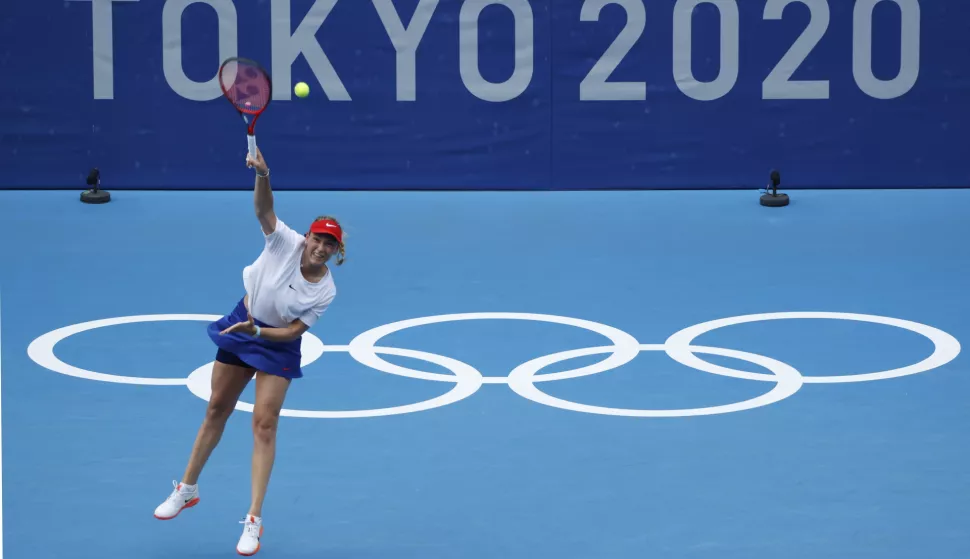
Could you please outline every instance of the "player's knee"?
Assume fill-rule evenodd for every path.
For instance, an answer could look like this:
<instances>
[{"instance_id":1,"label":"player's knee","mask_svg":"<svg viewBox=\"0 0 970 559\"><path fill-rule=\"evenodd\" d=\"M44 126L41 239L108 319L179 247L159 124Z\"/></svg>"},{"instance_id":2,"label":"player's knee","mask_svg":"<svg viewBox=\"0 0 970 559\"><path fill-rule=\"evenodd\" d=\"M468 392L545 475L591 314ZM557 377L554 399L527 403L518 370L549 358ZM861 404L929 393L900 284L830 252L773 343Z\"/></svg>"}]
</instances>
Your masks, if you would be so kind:
<instances>
[{"instance_id":1,"label":"player's knee","mask_svg":"<svg viewBox=\"0 0 970 559\"><path fill-rule=\"evenodd\" d=\"M254 437L257 441L266 443L271 442L275 439L278 422L278 418L274 414L268 413L260 413L256 412L253 418L253 431Z\"/></svg>"},{"instance_id":2,"label":"player's knee","mask_svg":"<svg viewBox=\"0 0 970 559\"><path fill-rule=\"evenodd\" d=\"M210 422L216 422L225 423L232 412L234 408L234 403L227 399L213 397L210 401L207 407L206 416L206 420Z\"/></svg>"}]
</instances>

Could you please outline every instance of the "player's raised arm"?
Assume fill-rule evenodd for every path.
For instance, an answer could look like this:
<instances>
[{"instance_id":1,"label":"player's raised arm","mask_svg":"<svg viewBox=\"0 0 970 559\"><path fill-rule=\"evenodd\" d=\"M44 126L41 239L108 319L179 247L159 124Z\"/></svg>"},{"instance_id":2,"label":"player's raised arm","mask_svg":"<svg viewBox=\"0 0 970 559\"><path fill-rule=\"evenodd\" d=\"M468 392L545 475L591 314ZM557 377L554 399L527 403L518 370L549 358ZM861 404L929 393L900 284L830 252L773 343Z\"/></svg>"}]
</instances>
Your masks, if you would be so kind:
<instances>
[{"instance_id":1,"label":"player's raised arm","mask_svg":"<svg viewBox=\"0 0 970 559\"><path fill-rule=\"evenodd\" d=\"M273 196L269 176L269 169L260 151L257 147L255 159L247 155L246 161L247 165L255 170L254 203L256 215L261 225L264 234L268 235L274 232L276 227L276 216L274 211Z\"/></svg>"}]
</instances>

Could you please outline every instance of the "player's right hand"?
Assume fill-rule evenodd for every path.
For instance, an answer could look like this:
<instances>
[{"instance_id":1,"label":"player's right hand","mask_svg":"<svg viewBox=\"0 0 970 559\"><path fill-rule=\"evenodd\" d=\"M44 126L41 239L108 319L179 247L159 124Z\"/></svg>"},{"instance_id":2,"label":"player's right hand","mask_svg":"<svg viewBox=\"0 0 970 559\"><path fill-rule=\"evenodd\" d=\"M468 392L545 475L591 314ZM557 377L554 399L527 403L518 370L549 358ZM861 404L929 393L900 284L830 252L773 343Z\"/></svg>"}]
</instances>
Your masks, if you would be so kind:
<instances>
[{"instance_id":1,"label":"player's right hand","mask_svg":"<svg viewBox=\"0 0 970 559\"><path fill-rule=\"evenodd\" d=\"M268 167L259 148L257 147L255 160L247 152L246 163L247 167L255 169L257 173L265 175L268 171Z\"/></svg>"}]
</instances>

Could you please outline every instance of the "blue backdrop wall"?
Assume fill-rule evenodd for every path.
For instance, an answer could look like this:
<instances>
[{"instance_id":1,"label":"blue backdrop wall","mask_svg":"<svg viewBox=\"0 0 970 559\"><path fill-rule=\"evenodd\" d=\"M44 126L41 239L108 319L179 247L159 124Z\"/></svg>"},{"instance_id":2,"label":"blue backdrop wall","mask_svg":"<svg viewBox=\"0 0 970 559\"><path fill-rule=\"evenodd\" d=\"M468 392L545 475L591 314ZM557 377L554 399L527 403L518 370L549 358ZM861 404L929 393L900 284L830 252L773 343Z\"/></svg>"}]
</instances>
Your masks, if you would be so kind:
<instances>
[{"instance_id":1,"label":"blue backdrop wall","mask_svg":"<svg viewBox=\"0 0 970 559\"><path fill-rule=\"evenodd\" d=\"M764 186L770 169L780 168L787 187L875 187L970 186L970 75L970 3L965 0L244 0L9 0L4 4L0 91L4 188L82 187L89 168L100 167L106 188L251 188L251 172L244 168L246 140L243 122L222 96L215 76L221 60L234 54L257 59L272 72L275 98L257 125L257 137L280 188L719 188ZM291 93L299 80L310 84L312 94L302 100Z\"/></svg>"}]
</instances>

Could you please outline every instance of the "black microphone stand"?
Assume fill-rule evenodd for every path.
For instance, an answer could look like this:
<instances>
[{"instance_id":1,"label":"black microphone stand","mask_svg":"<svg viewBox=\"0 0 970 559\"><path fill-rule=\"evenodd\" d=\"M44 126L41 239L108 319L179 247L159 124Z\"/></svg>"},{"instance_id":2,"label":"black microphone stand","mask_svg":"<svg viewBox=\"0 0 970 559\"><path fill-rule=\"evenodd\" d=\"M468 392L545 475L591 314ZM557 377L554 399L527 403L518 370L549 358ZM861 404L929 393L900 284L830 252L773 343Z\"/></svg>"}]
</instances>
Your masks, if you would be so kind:
<instances>
[{"instance_id":1,"label":"black microphone stand","mask_svg":"<svg viewBox=\"0 0 970 559\"><path fill-rule=\"evenodd\" d=\"M760 201L761 205L771 207L778 207L787 206L790 202L788 194L778 194L777 189L781 181L780 174L777 170L772 170L770 176L770 185L765 188L766 192L761 196Z\"/></svg>"},{"instance_id":2,"label":"black microphone stand","mask_svg":"<svg viewBox=\"0 0 970 559\"><path fill-rule=\"evenodd\" d=\"M82 193L80 197L83 203L98 204L110 202L110 193L100 189L100 172L98 168L93 168L89 174L85 183L93 188Z\"/></svg>"}]
</instances>

